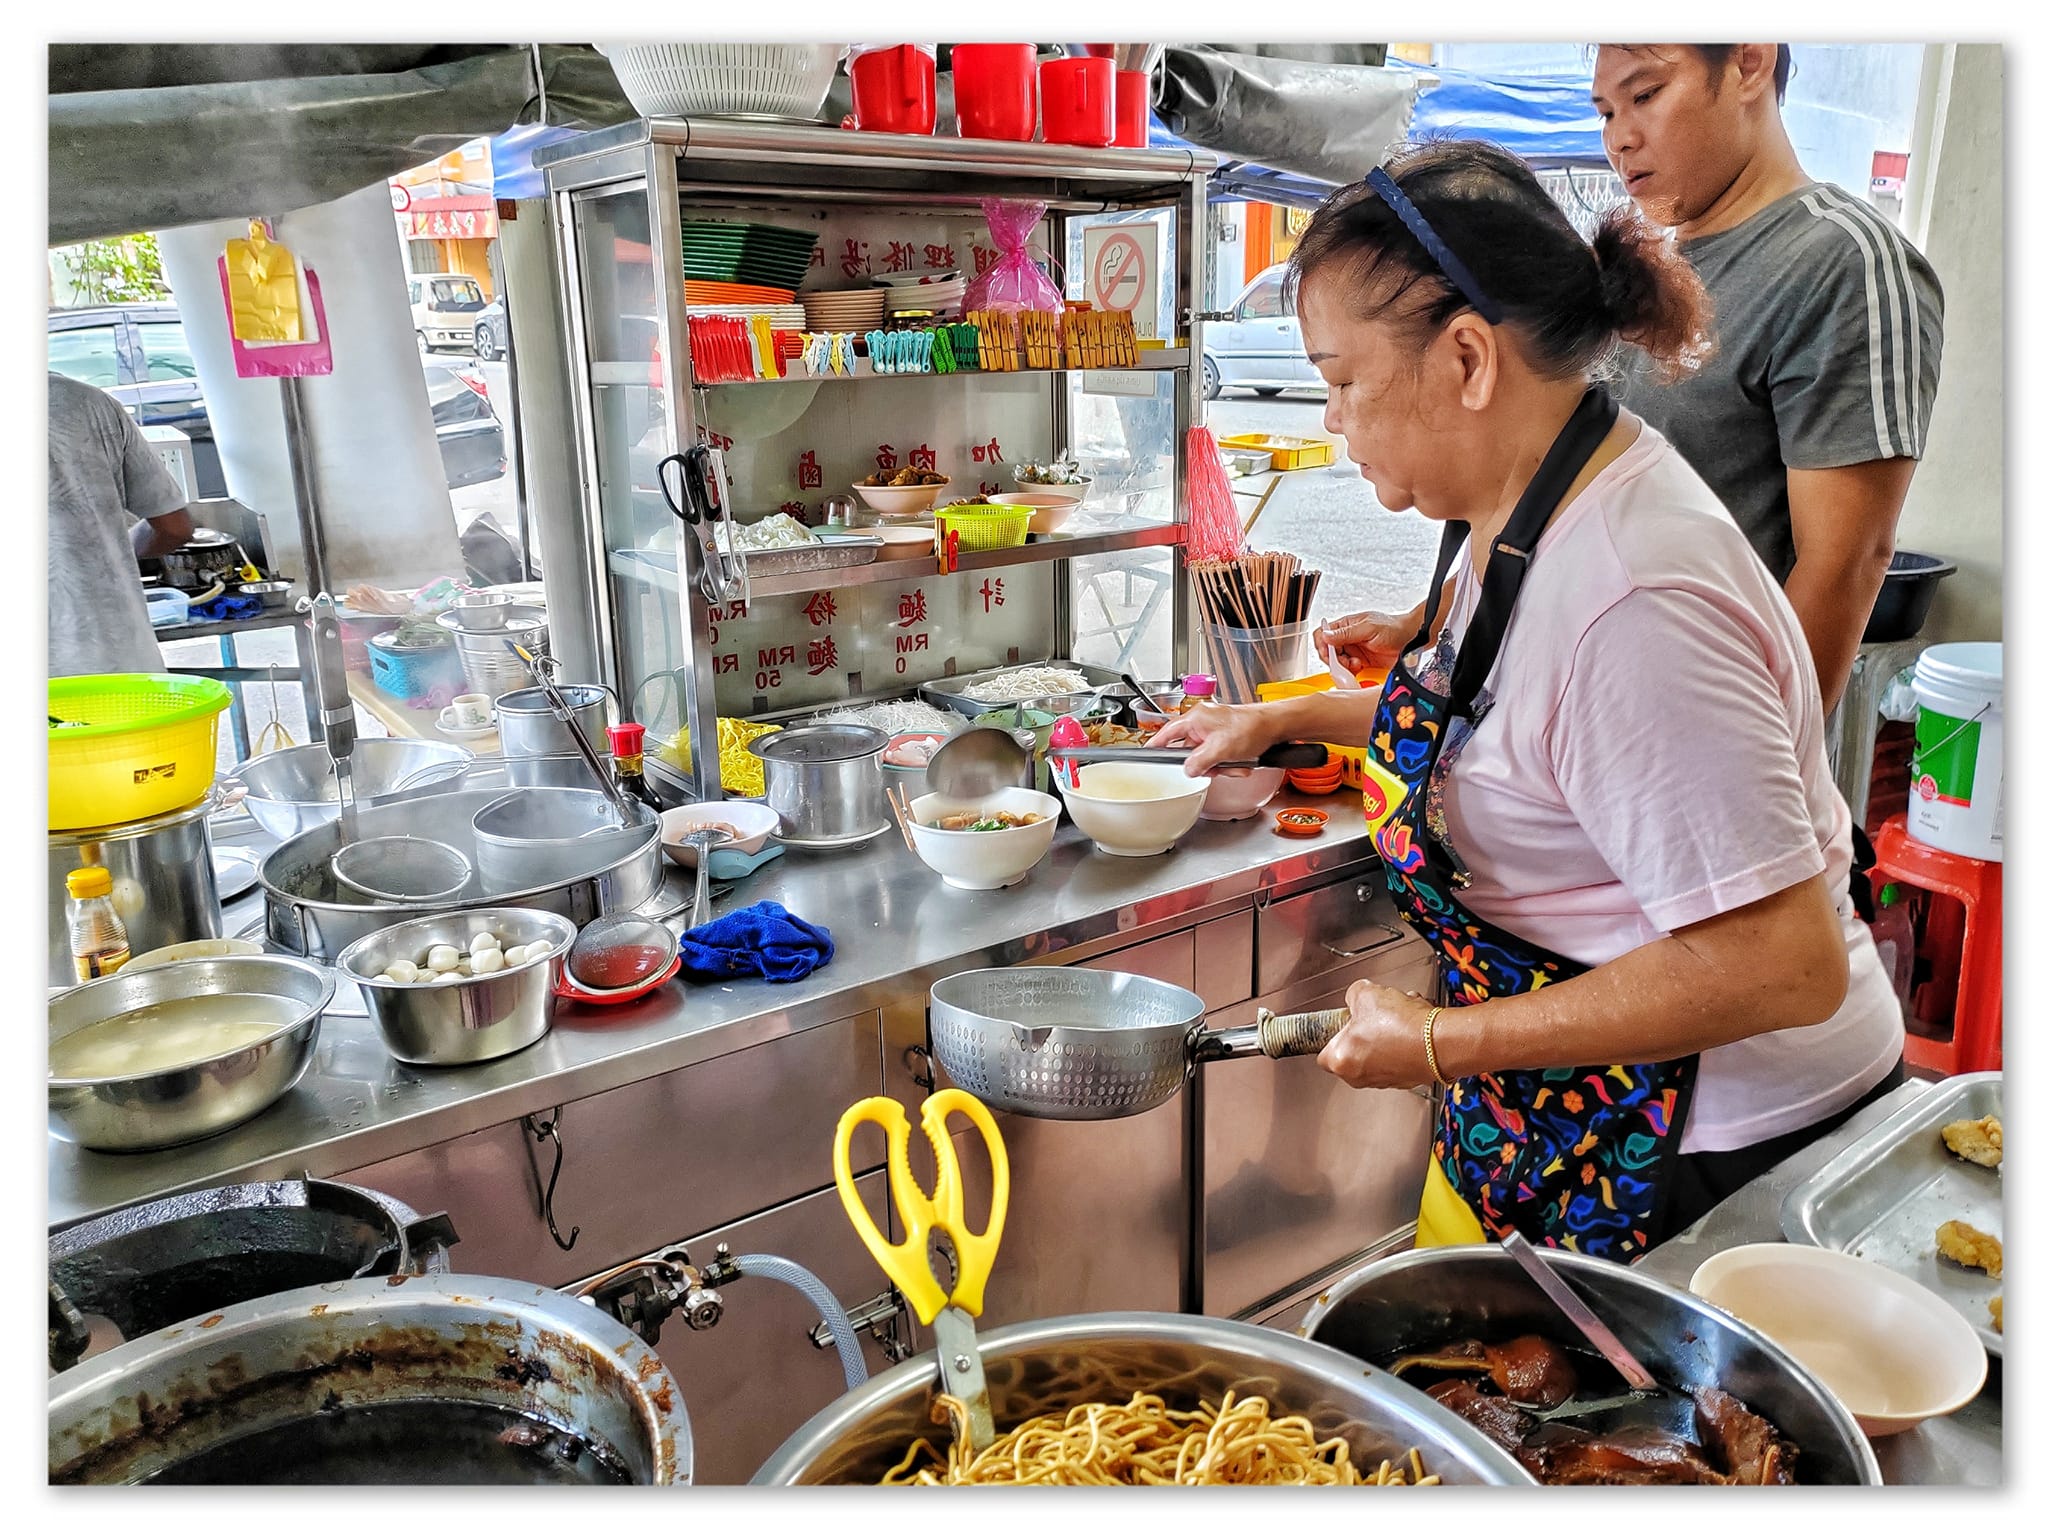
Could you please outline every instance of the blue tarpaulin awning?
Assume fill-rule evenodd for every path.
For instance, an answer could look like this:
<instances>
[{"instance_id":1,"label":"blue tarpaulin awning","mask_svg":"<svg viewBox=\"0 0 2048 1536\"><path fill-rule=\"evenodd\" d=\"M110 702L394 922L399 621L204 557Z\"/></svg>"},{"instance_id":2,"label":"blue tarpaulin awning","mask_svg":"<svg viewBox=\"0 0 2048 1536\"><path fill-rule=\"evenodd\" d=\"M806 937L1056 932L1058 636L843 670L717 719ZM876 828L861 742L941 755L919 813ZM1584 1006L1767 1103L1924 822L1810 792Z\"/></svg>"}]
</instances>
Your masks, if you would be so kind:
<instances>
[{"instance_id":1,"label":"blue tarpaulin awning","mask_svg":"<svg viewBox=\"0 0 2048 1536\"><path fill-rule=\"evenodd\" d=\"M1589 75L1546 73L1483 75L1451 68L1419 66L1391 58L1385 67L1433 75L1441 82L1417 97L1410 128L1411 139L1445 138L1490 140L1540 166L1606 162L1599 118L1591 103Z\"/></svg>"}]
</instances>

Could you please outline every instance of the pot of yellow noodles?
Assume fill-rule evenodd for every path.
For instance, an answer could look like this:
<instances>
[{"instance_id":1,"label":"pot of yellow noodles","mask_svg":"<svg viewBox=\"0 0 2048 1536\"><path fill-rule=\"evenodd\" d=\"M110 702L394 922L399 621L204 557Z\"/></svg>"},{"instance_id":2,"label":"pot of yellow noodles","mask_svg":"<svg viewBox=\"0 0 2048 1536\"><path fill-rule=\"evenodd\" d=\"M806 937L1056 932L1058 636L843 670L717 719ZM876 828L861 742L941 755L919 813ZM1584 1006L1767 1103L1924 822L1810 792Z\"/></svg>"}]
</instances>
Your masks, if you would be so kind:
<instances>
[{"instance_id":1,"label":"pot of yellow noodles","mask_svg":"<svg viewBox=\"0 0 2048 1536\"><path fill-rule=\"evenodd\" d=\"M1286 1333L1233 1321L1167 1313L1120 1312L1043 1319L990 1330L979 1335L997 1437L988 1447L963 1444L964 1420L941 1395L937 1360L927 1352L879 1375L814 1416L766 1462L751 1481L760 1485L1001 1484L1532 1485L1532 1477L1474 1427L1396 1378L1333 1349Z\"/></svg>"}]
</instances>

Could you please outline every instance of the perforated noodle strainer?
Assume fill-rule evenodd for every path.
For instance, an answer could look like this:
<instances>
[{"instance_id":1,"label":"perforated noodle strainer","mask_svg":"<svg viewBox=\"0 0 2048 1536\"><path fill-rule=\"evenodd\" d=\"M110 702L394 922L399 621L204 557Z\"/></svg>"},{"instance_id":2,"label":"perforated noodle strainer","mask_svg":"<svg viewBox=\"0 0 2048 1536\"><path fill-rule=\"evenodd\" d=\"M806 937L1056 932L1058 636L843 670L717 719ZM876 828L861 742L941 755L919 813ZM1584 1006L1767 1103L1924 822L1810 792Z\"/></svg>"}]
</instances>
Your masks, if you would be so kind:
<instances>
[{"instance_id":1,"label":"perforated noodle strainer","mask_svg":"<svg viewBox=\"0 0 2048 1536\"><path fill-rule=\"evenodd\" d=\"M628 995L638 995L663 978L676 958L679 943L674 933L664 924L645 917L630 914L597 919L580 931L565 961L570 980L586 993L603 996L607 1000L626 1000Z\"/></svg>"},{"instance_id":2,"label":"perforated noodle strainer","mask_svg":"<svg viewBox=\"0 0 2048 1536\"><path fill-rule=\"evenodd\" d=\"M346 844L331 857L330 868L338 882L353 891L378 899L399 902L431 901L455 896L468 884L472 874L471 861L456 848L435 840L407 835L374 837Z\"/></svg>"}]
</instances>

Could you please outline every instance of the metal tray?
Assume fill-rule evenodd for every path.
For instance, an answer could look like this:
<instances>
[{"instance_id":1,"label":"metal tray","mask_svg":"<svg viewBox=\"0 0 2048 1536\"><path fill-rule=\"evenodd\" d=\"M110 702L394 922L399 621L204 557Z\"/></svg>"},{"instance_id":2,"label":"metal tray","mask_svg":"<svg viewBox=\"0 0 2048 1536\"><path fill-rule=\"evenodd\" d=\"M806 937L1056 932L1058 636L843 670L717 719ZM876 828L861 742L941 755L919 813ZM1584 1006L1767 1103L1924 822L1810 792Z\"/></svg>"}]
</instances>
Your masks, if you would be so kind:
<instances>
[{"instance_id":1,"label":"metal tray","mask_svg":"<svg viewBox=\"0 0 2048 1536\"><path fill-rule=\"evenodd\" d=\"M1940 1223L1955 1218L2003 1238L2002 1172L1963 1161L1947 1151L1939 1132L1950 1121L2002 1114L2002 1072L1987 1072L1947 1078L1860 1139L1787 1196L1781 1208L1781 1226L1788 1239L1863 1257L1917 1281L1949 1302L1977 1331L1988 1352L2002 1358L2003 1335L1989 1326L1988 1301L2003 1292L2007 1281L1939 1259L1933 1240Z\"/></svg>"},{"instance_id":2,"label":"metal tray","mask_svg":"<svg viewBox=\"0 0 2048 1536\"><path fill-rule=\"evenodd\" d=\"M1121 682L1120 674L1112 669L1060 659L1051 659L1042 662L1016 663L925 683L919 689L920 694L934 705L951 710L970 719L982 714L1034 696L1022 693L1016 700L998 701L980 701L966 697L963 690L980 682L1028 667L1064 668L1079 672L1093 689Z\"/></svg>"},{"instance_id":3,"label":"metal tray","mask_svg":"<svg viewBox=\"0 0 2048 1536\"><path fill-rule=\"evenodd\" d=\"M817 544L784 549L740 552L749 577L768 577L806 573L865 565L876 561L885 545L880 537L855 535L822 538Z\"/></svg>"}]
</instances>

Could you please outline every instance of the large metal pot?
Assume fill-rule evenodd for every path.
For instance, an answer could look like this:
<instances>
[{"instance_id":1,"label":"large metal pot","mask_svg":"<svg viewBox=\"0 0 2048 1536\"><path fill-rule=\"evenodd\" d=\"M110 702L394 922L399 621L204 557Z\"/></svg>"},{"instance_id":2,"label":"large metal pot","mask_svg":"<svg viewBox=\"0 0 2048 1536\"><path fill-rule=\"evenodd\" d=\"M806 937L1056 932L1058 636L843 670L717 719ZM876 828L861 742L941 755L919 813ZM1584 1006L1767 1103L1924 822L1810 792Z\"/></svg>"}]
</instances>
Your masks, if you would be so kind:
<instances>
[{"instance_id":1,"label":"large metal pot","mask_svg":"<svg viewBox=\"0 0 2048 1536\"><path fill-rule=\"evenodd\" d=\"M222 917L213 864L209 816L220 804L217 790L193 806L144 820L113 826L48 833L48 950L51 986L70 985L75 979L69 950L66 877L81 866L96 865L107 868L114 882L113 900L127 930L131 952L138 955L166 945L222 936Z\"/></svg>"},{"instance_id":2,"label":"large metal pot","mask_svg":"<svg viewBox=\"0 0 2048 1536\"><path fill-rule=\"evenodd\" d=\"M1819 1484L1878 1484L1883 1481L1870 1443L1840 1400L1797 1361L1756 1330L1685 1291L1610 1261L1548 1249L1542 1258L1579 1293L1632 1353L1662 1382L1679 1387L1715 1386L1734 1395L1799 1446L1798 1481ZM1476 1337L1494 1343L1530 1331L1568 1341L1572 1327L1508 1253L1490 1244L1415 1250L1367 1265L1328 1288L1301 1325L1304 1335L1376 1365L1453 1340Z\"/></svg>"},{"instance_id":3,"label":"large metal pot","mask_svg":"<svg viewBox=\"0 0 2048 1536\"><path fill-rule=\"evenodd\" d=\"M151 1150L174 1146L217 1134L262 1112L294 1086L310 1064L321 1019L334 991L334 976L322 967L280 956L237 956L180 961L147 970L124 970L51 997L48 1007L49 1040L53 1043L88 1026L154 1004L182 998L258 994L291 999L296 1015L258 1042L188 1066L123 1077L48 1080L48 1105L52 1130L61 1137L97 1151Z\"/></svg>"},{"instance_id":4,"label":"large metal pot","mask_svg":"<svg viewBox=\"0 0 2048 1536\"><path fill-rule=\"evenodd\" d=\"M578 876L524 890L496 891L481 883L476 895L434 903L373 903L342 886L334 877L329 862L342 841L337 823L318 827L273 849L259 865L258 879L265 893L265 935L281 949L331 962L354 941L410 918L502 906L537 908L559 914L580 926L599 916L628 911L648 901L661 889L662 861L657 823L645 848ZM503 795L502 789L463 790L384 806L358 814L358 836L413 835L442 840L476 862L477 847L470 823L477 812Z\"/></svg>"},{"instance_id":5,"label":"large metal pot","mask_svg":"<svg viewBox=\"0 0 2048 1536\"><path fill-rule=\"evenodd\" d=\"M130 1207L54 1233L48 1239L48 1266L54 1304L71 1318L102 1317L117 1343L266 1294L356 1277L445 1272L455 1233L445 1214L422 1218L408 1206L376 1191L319 1179L217 1186ZM67 1370L89 1346L82 1332L59 1329L52 1320L50 1369Z\"/></svg>"},{"instance_id":6,"label":"large metal pot","mask_svg":"<svg viewBox=\"0 0 2048 1536\"><path fill-rule=\"evenodd\" d=\"M221 788L230 794L238 784L247 788L240 805L274 838L283 841L336 819L340 805L333 762L325 744L316 743L263 754L241 763ZM357 741L350 754L353 793L359 810L456 788L473 757L469 751L452 743L401 738L373 738Z\"/></svg>"},{"instance_id":7,"label":"large metal pot","mask_svg":"<svg viewBox=\"0 0 2048 1536\"><path fill-rule=\"evenodd\" d=\"M570 1297L520 1281L442 1274L354 1279L279 1293L225 1307L203 1327L175 1326L122 1345L56 1378L48 1407L48 1467L52 1484L117 1484L142 1482L387 1484L688 1483L693 1462L690 1429L678 1383L657 1355L622 1323Z\"/></svg>"},{"instance_id":8,"label":"large metal pot","mask_svg":"<svg viewBox=\"0 0 2048 1536\"><path fill-rule=\"evenodd\" d=\"M890 738L879 729L850 722L794 727L754 739L748 750L763 762L765 802L781 816L780 841L793 846L827 849L857 845L888 829L889 815L880 760Z\"/></svg>"},{"instance_id":9,"label":"large metal pot","mask_svg":"<svg viewBox=\"0 0 2048 1536\"><path fill-rule=\"evenodd\" d=\"M1534 1479L1474 1427L1389 1374L1359 1366L1334 1350L1273 1330L1233 1321L1165 1313L1115 1312L1036 1320L989 1331L979 1341L997 1429L1089 1401L1123 1403L1139 1390L1159 1392L1173 1408L1192 1408L1199 1398L1219 1403L1226 1391L1267 1396L1276 1413L1306 1414L1322 1437L1344 1436L1356 1461L1369 1468L1418 1450L1425 1470L1448 1483L1527 1486ZM751 1481L758 1485L877 1483L917 1438L937 1436L930 1414L940 1381L936 1359L927 1353L885 1372L815 1415L768 1460Z\"/></svg>"},{"instance_id":10,"label":"large metal pot","mask_svg":"<svg viewBox=\"0 0 2048 1536\"><path fill-rule=\"evenodd\" d=\"M629 798L623 813L608 794L592 789L532 788L512 790L479 810L471 819L477 874L485 889L524 889L573 878L635 854L659 840L659 819L650 806Z\"/></svg>"}]
</instances>

